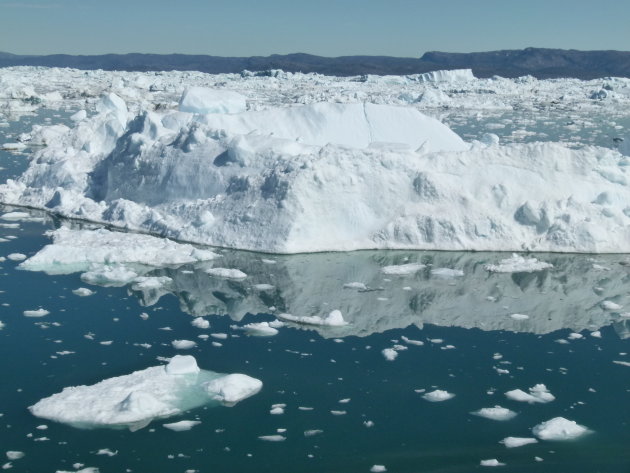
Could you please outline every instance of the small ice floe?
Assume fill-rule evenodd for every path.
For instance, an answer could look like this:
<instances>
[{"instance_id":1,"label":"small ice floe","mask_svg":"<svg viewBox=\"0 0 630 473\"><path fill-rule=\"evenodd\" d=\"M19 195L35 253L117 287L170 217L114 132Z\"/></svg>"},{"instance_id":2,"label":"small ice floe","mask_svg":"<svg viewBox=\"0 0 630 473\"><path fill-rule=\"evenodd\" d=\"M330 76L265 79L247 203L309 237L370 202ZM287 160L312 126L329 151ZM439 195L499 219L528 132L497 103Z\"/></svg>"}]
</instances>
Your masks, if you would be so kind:
<instances>
[{"instance_id":1,"label":"small ice floe","mask_svg":"<svg viewBox=\"0 0 630 473\"><path fill-rule=\"evenodd\" d=\"M612 301L606 300L601 303L601 307L605 310L610 311L614 311L622 309L623 306L620 305Z\"/></svg>"},{"instance_id":2,"label":"small ice floe","mask_svg":"<svg viewBox=\"0 0 630 473\"><path fill-rule=\"evenodd\" d=\"M10 212L6 213L1 216L0 217L3 220L12 221L16 221L27 220L31 218L30 214L26 212L20 212L14 211L16 212Z\"/></svg>"},{"instance_id":3,"label":"small ice floe","mask_svg":"<svg viewBox=\"0 0 630 473\"><path fill-rule=\"evenodd\" d=\"M24 150L27 146L23 143L17 142L8 142L8 143L1 144L0 149L8 151L20 151Z\"/></svg>"},{"instance_id":4,"label":"small ice floe","mask_svg":"<svg viewBox=\"0 0 630 473\"><path fill-rule=\"evenodd\" d=\"M256 284L252 287L256 290L261 292L270 291L274 289L276 287L270 284Z\"/></svg>"},{"instance_id":5,"label":"small ice floe","mask_svg":"<svg viewBox=\"0 0 630 473\"><path fill-rule=\"evenodd\" d=\"M303 433L305 437L310 437L322 434L323 432L323 430L319 429L309 429L311 430L307 430Z\"/></svg>"},{"instance_id":6,"label":"small ice floe","mask_svg":"<svg viewBox=\"0 0 630 473\"><path fill-rule=\"evenodd\" d=\"M237 269L223 268L217 267L219 268L211 268L206 270L205 272L210 275L216 277L227 279L231 279L238 280L247 278L247 274Z\"/></svg>"},{"instance_id":7,"label":"small ice floe","mask_svg":"<svg viewBox=\"0 0 630 473\"><path fill-rule=\"evenodd\" d=\"M398 354L398 352L392 348L386 348L381 351L382 355L384 356L387 361L393 361L397 358Z\"/></svg>"},{"instance_id":8,"label":"small ice floe","mask_svg":"<svg viewBox=\"0 0 630 473\"><path fill-rule=\"evenodd\" d=\"M630 362L615 360L613 360L613 363L624 366L630 367Z\"/></svg>"},{"instance_id":9,"label":"small ice floe","mask_svg":"<svg viewBox=\"0 0 630 473\"><path fill-rule=\"evenodd\" d=\"M237 330L243 330L247 335L263 337L274 336L279 333L276 327L272 326L272 323L268 322L260 322L256 323L250 323L245 325L241 327L236 326L232 327ZM282 322L279 323L283 326Z\"/></svg>"},{"instance_id":10,"label":"small ice floe","mask_svg":"<svg viewBox=\"0 0 630 473\"><path fill-rule=\"evenodd\" d=\"M491 408L482 408L476 411L471 412L471 414L493 420L498 421L506 421L511 419L515 417L517 413L509 409L500 406L496 406Z\"/></svg>"},{"instance_id":11,"label":"small ice floe","mask_svg":"<svg viewBox=\"0 0 630 473\"><path fill-rule=\"evenodd\" d=\"M269 413L272 415L283 415L285 411L284 410L286 406L286 404L273 404L271 408Z\"/></svg>"},{"instance_id":12,"label":"small ice floe","mask_svg":"<svg viewBox=\"0 0 630 473\"><path fill-rule=\"evenodd\" d=\"M229 399L234 402L254 393L252 389L243 389L243 383L233 382L233 378L246 375L223 375L209 371L199 369L194 357L177 355L172 358L166 366L155 366L126 375L107 379L91 386L78 386L66 388L61 392L41 400L29 408L33 415L83 428L106 427L138 429L147 425L154 419L174 416L217 400ZM239 389L233 390L229 388L236 384ZM255 380L260 388L262 382Z\"/></svg>"},{"instance_id":13,"label":"small ice floe","mask_svg":"<svg viewBox=\"0 0 630 473\"><path fill-rule=\"evenodd\" d=\"M498 461L497 459L488 459L486 460L481 460L480 462L480 466L493 467L504 466L507 464Z\"/></svg>"},{"instance_id":14,"label":"small ice floe","mask_svg":"<svg viewBox=\"0 0 630 473\"><path fill-rule=\"evenodd\" d=\"M30 317L35 318L43 317L51 313L48 310L41 308L38 309L34 310L27 310L23 311L23 315L26 317Z\"/></svg>"},{"instance_id":15,"label":"small ice floe","mask_svg":"<svg viewBox=\"0 0 630 473\"><path fill-rule=\"evenodd\" d=\"M539 271L553 267L552 264L540 261L533 257L531 258L527 258L514 253L512 257L502 260L497 264L487 264L483 267L489 272L504 273L527 272L532 272Z\"/></svg>"},{"instance_id":16,"label":"small ice floe","mask_svg":"<svg viewBox=\"0 0 630 473\"><path fill-rule=\"evenodd\" d=\"M346 415L347 413L347 411L343 410L331 410L330 413L335 416L339 416Z\"/></svg>"},{"instance_id":17,"label":"small ice floe","mask_svg":"<svg viewBox=\"0 0 630 473\"><path fill-rule=\"evenodd\" d=\"M584 337L582 334L575 332L568 334L568 339L573 340L583 339Z\"/></svg>"},{"instance_id":18,"label":"small ice floe","mask_svg":"<svg viewBox=\"0 0 630 473\"><path fill-rule=\"evenodd\" d=\"M344 319L342 313L338 310L332 310L326 317L316 316L296 316L289 314L279 314L278 316L280 319L295 323L301 324L323 326L344 326L348 324Z\"/></svg>"},{"instance_id":19,"label":"small ice floe","mask_svg":"<svg viewBox=\"0 0 630 473\"><path fill-rule=\"evenodd\" d=\"M596 338L602 338L602 336L601 331L597 330L590 333L590 336Z\"/></svg>"},{"instance_id":20,"label":"small ice floe","mask_svg":"<svg viewBox=\"0 0 630 473\"><path fill-rule=\"evenodd\" d=\"M264 441L273 442L281 442L286 440L286 437L278 434L274 434L276 435L266 435L260 436L257 438Z\"/></svg>"},{"instance_id":21,"label":"small ice floe","mask_svg":"<svg viewBox=\"0 0 630 473\"><path fill-rule=\"evenodd\" d=\"M423 343L425 342L421 341L410 339L404 336L401 336L402 341L407 344L409 345L422 346L425 344Z\"/></svg>"},{"instance_id":22,"label":"small ice floe","mask_svg":"<svg viewBox=\"0 0 630 473\"><path fill-rule=\"evenodd\" d=\"M391 275L398 275L402 276L407 275L411 275L426 267L426 265L419 263L410 263L406 264L398 265L393 265L382 267L381 270L384 274Z\"/></svg>"},{"instance_id":23,"label":"small ice floe","mask_svg":"<svg viewBox=\"0 0 630 473\"><path fill-rule=\"evenodd\" d=\"M7 451L6 454L7 458L12 461L21 459L22 458L25 456L24 452L20 451Z\"/></svg>"},{"instance_id":24,"label":"small ice floe","mask_svg":"<svg viewBox=\"0 0 630 473\"><path fill-rule=\"evenodd\" d=\"M535 436L542 440L570 440L578 438L590 432L585 426L580 425L575 422L562 417L557 417L532 427L532 431Z\"/></svg>"},{"instance_id":25,"label":"small ice floe","mask_svg":"<svg viewBox=\"0 0 630 473\"><path fill-rule=\"evenodd\" d=\"M344 290L345 289L353 289L362 290L364 291L368 289L366 285L364 283L358 282L351 282L343 285Z\"/></svg>"},{"instance_id":26,"label":"small ice floe","mask_svg":"<svg viewBox=\"0 0 630 473\"><path fill-rule=\"evenodd\" d=\"M111 449L107 448L102 448L104 449L99 449L96 453L96 455L102 455L110 457L116 456L118 453L118 451L112 451Z\"/></svg>"},{"instance_id":27,"label":"small ice floe","mask_svg":"<svg viewBox=\"0 0 630 473\"><path fill-rule=\"evenodd\" d=\"M21 261L26 259L28 257L27 256L21 253L12 253L8 255L7 256L6 258L12 261Z\"/></svg>"},{"instance_id":28,"label":"small ice floe","mask_svg":"<svg viewBox=\"0 0 630 473\"><path fill-rule=\"evenodd\" d=\"M196 317L191 321L191 325L192 325L197 328L202 329L207 329L210 327L210 323L205 319L202 317Z\"/></svg>"},{"instance_id":29,"label":"small ice floe","mask_svg":"<svg viewBox=\"0 0 630 473\"><path fill-rule=\"evenodd\" d=\"M216 339L226 340L228 337L229 336L225 333L211 333L210 336Z\"/></svg>"},{"instance_id":30,"label":"small ice floe","mask_svg":"<svg viewBox=\"0 0 630 473\"><path fill-rule=\"evenodd\" d=\"M170 343L175 349L182 350L186 350L194 348L196 346L196 342L189 340L174 340Z\"/></svg>"},{"instance_id":31,"label":"small ice floe","mask_svg":"<svg viewBox=\"0 0 630 473\"><path fill-rule=\"evenodd\" d=\"M163 424L163 427L178 432L191 430L195 426L202 423L199 421L182 420L174 423Z\"/></svg>"},{"instance_id":32,"label":"small ice floe","mask_svg":"<svg viewBox=\"0 0 630 473\"><path fill-rule=\"evenodd\" d=\"M506 437L498 443L504 444L508 448L515 448L530 444L537 443L537 439L533 438L510 437Z\"/></svg>"},{"instance_id":33,"label":"small ice floe","mask_svg":"<svg viewBox=\"0 0 630 473\"><path fill-rule=\"evenodd\" d=\"M0 322L0 330L2 330L5 326L5 325L1 320Z\"/></svg>"},{"instance_id":34,"label":"small ice floe","mask_svg":"<svg viewBox=\"0 0 630 473\"><path fill-rule=\"evenodd\" d=\"M453 398L456 395L443 390L434 390L434 391L426 393L421 397L430 402L440 402L448 400Z\"/></svg>"},{"instance_id":35,"label":"small ice floe","mask_svg":"<svg viewBox=\"0 0 630 473\"><path fill-rule=\"evenodd\" d=\"M387 471L386 467L383 465L374 464L370 469L370 472L373 473L382 473Z\"/></svg>"},{"instance_id":36,"label":"small ice floe","mask_svg":"<svg viewBox=\"0 0 630 473\"><path fill-rule=\"evenodd\" d=\"M216 400L228 406L232 406L241 401L256 394L261 390L263 385L262 381L244 374L237 373L235 374L229 374L208 382L204 386L207 392L211 394L212 399Z\"/></svg>"},{"instance_id":37,"label":"small ice floe","mask_svg":"<svg viewBox=\"0 0 630 473\"><path fill-rule=\"evenodd\" d=\"M462 270L447 268L436 268L431 270L431 275L437 277L446 279L450 279L464 276L464 272Z\"/></svg>"},{"instance_id":38,"label":"small ice floe","mask_svg":"<svg viewBox=\"0 0 630 473\"><path fill-rule=\"evenodd\" d=\"M95 292L87 288L80 287L72 291L72 293L78 296L83 297L87 297L93 295Z\"/></svg>"},{"instance_id":39,"label":"small ice floe","mask_svg":"<svg viewBox=\"0 0 630 473\"><path fill-rule=\"evenodd\" d=\"M523 314L513 313L515 314L510 314L510 318L511 318L514 320L525 320L529 319L529 315Z\"/></svg>"},{"instance_id":40,"label":"small ice floe","mask_svg":"<svg viewBox=\"0 0 630 473\"><path fill-rule=\"evenodd\" d=\"M509 399L520 402L535 403L547 403L555 400L555 396L552 395L544 384L538 384L528 389L530 390L528 394L520 389L516 389L505 393L505 396Z\"/></svg>"}]
</instances>

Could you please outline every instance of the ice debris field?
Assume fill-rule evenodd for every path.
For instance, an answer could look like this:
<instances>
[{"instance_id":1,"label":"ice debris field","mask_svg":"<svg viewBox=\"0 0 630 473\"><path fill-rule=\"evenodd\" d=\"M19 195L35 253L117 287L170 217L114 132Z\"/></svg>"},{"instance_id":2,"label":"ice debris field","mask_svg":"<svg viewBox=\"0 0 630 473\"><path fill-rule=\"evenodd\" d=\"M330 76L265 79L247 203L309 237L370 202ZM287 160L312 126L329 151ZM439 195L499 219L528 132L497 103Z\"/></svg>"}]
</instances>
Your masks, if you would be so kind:
<instances>
[{"instance_id":1,"label":"ice debris field","mask_svg":"<svg viewBox=\"0 0 630 473\"><path fill-rule=\"evenodd\" d=\"M73 125L34 126L32 132L16 137L24 146L45 146L35 152L25 173L0 185L0 202L45 209L57 215L93 221L195 243L275 253L291 253L369 249L414 249L610 253L630 251L630 193L627 174L629 141L619 140L609 147L547 141L505 144L491 131L467 142L441 122L423 113L437 108L492 109L551 107L582 112L605 107L622 109L630 104L630 81L621 78L594 81L479 78L455 71L425 76L336 79L317 75L275 73L271 78L251 74L211 76L195 73L114 73L32 68L9 68L0 75L7 114L23 105L60 104L83 107L71 117ZM588 95L598 85L603 93Z\"/></svg>"},{"instance_id":2,"label":"ice debris field","mask_svg":"<svg viewBox=\"0 0 630 473\"><path fill-rule=\"evenodd\" d=\"M630 321L627 281L630 250L628 184L630 79L607 78L596 81L475 78L469 69L400 77L332 77L281 72L210 75L193 72L135 73L21 67L0 69L0 177L0 259L0 343L4 392L0 405L0 444L5 448L2 469L31 472L183 471L286 471L403 472L488 469L624 473L630 463L627 422Z\"/></svg>"}]
</instances>

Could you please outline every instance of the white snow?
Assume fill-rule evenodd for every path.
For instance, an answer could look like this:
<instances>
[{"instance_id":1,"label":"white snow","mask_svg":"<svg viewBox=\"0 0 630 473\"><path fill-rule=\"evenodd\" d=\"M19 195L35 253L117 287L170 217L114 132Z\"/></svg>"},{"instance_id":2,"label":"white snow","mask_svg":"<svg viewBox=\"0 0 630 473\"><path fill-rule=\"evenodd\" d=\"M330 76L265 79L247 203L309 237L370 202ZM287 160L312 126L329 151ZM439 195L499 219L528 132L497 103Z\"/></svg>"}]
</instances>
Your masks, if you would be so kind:
<instances>
[{"instance_id":1,"label":"white snow","mask_svg":"<svg viewBox=\"0 0 630 473\"><path fill-rule=\"evenodd\" d=\"M326 317L316 316L296 316L284 313L278 315L279 318L283 320L299 324L322 326L339 327L349 324L344 319L342 313L338 310L333 310Z\"/></svg>"},{"instance_id":2,"label":"white snow","mask_svg":"<svg viewBox=\"0 0 630 473\"><path fill-rule=\"evenodd\" d=\"M409 263L407 264L396 265L384 266L381 270L384 274L391 275L409 275L414 274L425 267L425 264L415 263Z\"/></svg>"},{"instance_id":3,"label":"white snow","mask_svg":"<svg viewBox=\"0 0 630 473\"><path fill-rule=\"evenodd\" d=\"M247 277L247 274L237 269L222 268L218 267L216 268L211 268L205 271L206 273L212 276L229 279L243 279Z\"/></svg>"},{"instance_id":4,"label":"white snow","mask_svg":"<svg viewBox=\"0 0 630 473\"><path fill-rule=\"evenodd\" d=\"M552 395L544 384L537 384L529 389L529 394L520 389L511 390L505 393L505 396L509 399L520 402L526 402L531 404L538 403L547 403L555 400L555 396Z\"/></svg>"},{"instance_id":5,"label":"white snow","mask_svg":"<svg viewBox=\"0 0 630 473\"><path fill-rule=\"evenodd\" d=\"M505 421L509 420L513 418L517 415L515 412L500 406L496 406L491 408L482 408L476 411L472 412L472 414L489 419L499 421Z\"/></svg>"},{"instance_id":6,"label":"white snow","mask_svg":"<svg viewBox=\"0 0 630 473\"><path fill-rule=\"evenodd\" d=\"M232 405L258 393L262 388L263 383L258 379L242 374L230 374L208 382L204 386L207 392L211 394L212 398L221 402L227 405Z\"/></svg>"},{"instance_id":7,"label":"white snow","mask_svg":"<svg viewBox=\"0 0 630 473\"><path fill-rule=\"evenodd\" d=\"M182 357L176 356L165 366L152 367L123 376L107 379L91 386L79 386L66 388L61 392L41 400L28 409L36 416L81 427L128 427L133 430L144 427L153 419L170 417L209 403L218 395L219 390L210 389L209 385L216 386L231 385L232 375L222 375L209 371L199 370L193 357Z\"/></svg>"},{"instance_id":8,"label":"white snow","mask_svg":"<svg viewBox=\"0 0 630 473\"><path fill-rule=\"evenodd\" d=\"M542 440L571 440L582 436L590 431L585 427L567 419L562 417L557 417L532 427L532 431L535 436Z\"/></svg>"},{"instance_id":9,"label":"white snow","mask_svg":"<svg viewBox=\"0 0 630 473\"><path fill-rule=\"evenodd\" d=\"M109 231L105 229L89 230L73 230L66 226L48 233L54 242L45 247L32 257L20 264L19 268L34 271L44 271L51 274L63 274L87 270L96 265L111 265L138 264L150 266L176 266L215 259L218 255L213 252L196 248L191 245L174 242L170 240L142 234Z\"/></svg>"},{"instance_id":10,"label":"white snow","mask_svg":"<svg viewBox=\"0 0 630 473\"><path fill-rule=\"evenodd\" d=\"M200 424L202 422L198 421L183 420L173 423L162 424L164 428L178 432L191 430L195 426Z\"/></svg>"},{"instance_id":11,"label":"white snow","mask_svg":"<svg viewBox=\"0 0 630 473\"><path fill-rule=\"evenodd\" d=\"M198 87L189 87L184 93L181 98L178 109L182 112L201 114L220 113L218 114L229 113L236 113L246 111L246 99L243 95L227 90L213 89Z\"/></svg>"},{"instance_id":12,"label":"white snow","mask_svg":"<svg viewBox=\"0 0 630 473\"><path fill-rule=\"evenodd\" d=\"M422 398L426 400L432 402L440 402L452 399L456 395L440 389L423 394Z\"/></svg>"},{"instance_id":13,"label":"white snow","mask_svg":"<svg viewBox=\"0 0 630 473\"><path fill-rule=\"evenodd\" d=\"M529 258L524 257L517 254L514 254L509 258L502 260L497 264L489 264L485 265L485 269L490 272L503 273L532 272L539 271L553 267L550 263L539 261L535 257Z\"/></svg>"},{"instance_id":14,"label":"white snow","mask_svg":"<svg viewBox=\"0 0 630 473\"><path fill-rule=\"evenodd\" d=\"M49 314L50 313L48 310L41 308L34 310L27 310L23 311L23 315L26 317L30 317L35 318L43 317Z\"/></svg>"},{"instance_id":15,"label":"white snow","mask_svg":"<svg viewBox=\"0 0 630 473\"><path fill-rule=\"evenodd\" d=\"M511 437L507 437L499 442L503 444L508 448L515 448L530 444L537 443L537 439L533 438Z\"/></svg>"}]
</instances>

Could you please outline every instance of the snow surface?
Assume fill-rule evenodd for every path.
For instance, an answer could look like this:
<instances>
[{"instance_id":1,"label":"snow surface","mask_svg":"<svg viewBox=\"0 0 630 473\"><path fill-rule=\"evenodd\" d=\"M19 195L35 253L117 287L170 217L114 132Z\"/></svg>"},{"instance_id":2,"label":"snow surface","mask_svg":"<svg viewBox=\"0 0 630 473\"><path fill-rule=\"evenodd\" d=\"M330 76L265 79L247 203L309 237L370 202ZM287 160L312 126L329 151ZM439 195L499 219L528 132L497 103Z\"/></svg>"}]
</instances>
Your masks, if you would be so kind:
<instances>
[{"instance_id":1,"label":"snow surface","mask_svg":"<svg viewBox=\"0 0 630 473\"><path fill-rule=\"evenodd\" d=\"M542 440L572 440L580 437L590 432L587 428L583 426L562 417L557 417L535 426L532 430L535 436Z\"/></svg>"},{"instance_id":2,"label":"snow surface","mask_svg":"<svg viewBox=\"0 0 630 473\"><path fill-rule=\"evenodd\" d=\"M49 73L71 90L63 96L79 98L89 80L128 85L108 89L100 100L90 98L95 113L75 122L74 128L38 126L30 135L31 142L45 142L46 147L37 151L25 174L0 186L0 202L47 209L53 213L210 245L280 253L387 248L584 252L630 252L629 197L626 158L616 150L587 146L576 149L560 143L498 144L492 139L467 144L444 125L420 112L423 100L442 104L501 108L512 102L534 108L538 100L554 101L561 90L569 103L600 107L602 99L616 104L630 102L626 80L609 81L613 92L595 102L588 98L589 83L578 81L537 81L533 78L477 80L467 72L434 73L434 77L367 77L366 81L283 73L268 82L248 76L222 75L225 85L204 90L215 98L189 97L198 110L218 112L197 114L176 110L174 102L184 103L183 84L188 83L189 95L210 76L188 73L185 83L177 72L158 78L137 73L88 72L81 78L72 70L55 70ZM45 70L8 68L1 79L10 85L0 95L12 100L46 95ZM462 92L456 94L439 84L459 84ZM241 105L222 110L233 99ZM518 96L530 90L527 100ZM529 101L535 88L538 96Z\"/></svg>"},{"instance_id":3,"label":"snow surface","mask_svg":"<svg viewBox=\"0 0 630 473\"><path fill-rule=\"evenodd\" d=\"M257 393L262 389L263 383L258 379L242 374L230 374L207 382L204 386L207 392L211 394L212 398L221 402L226 405L231 406Z\"/></svg>"},{"instance_id":4,"label":"snow surface","mask_svg":"<svg viewBox=\"0 0 630 473\"><path fill-rule=\"evenodd\" d=\"M200 406L212 403L213 399L221 397L225 386L233 386L233 377L242 375L223 375L203 370L199 370L193 357L174 356L168 365L152 367L126 375L107 379L91 386L78 386L66 388L61 392L41 400L28 409L36 416L83 428L106 427L127 427L133 430L144 427L154 419L170 417ZM231 396L231 402L238 402L239 396ZM250 378L252 383L260 381Z\"/></svg>"}]
</instances>

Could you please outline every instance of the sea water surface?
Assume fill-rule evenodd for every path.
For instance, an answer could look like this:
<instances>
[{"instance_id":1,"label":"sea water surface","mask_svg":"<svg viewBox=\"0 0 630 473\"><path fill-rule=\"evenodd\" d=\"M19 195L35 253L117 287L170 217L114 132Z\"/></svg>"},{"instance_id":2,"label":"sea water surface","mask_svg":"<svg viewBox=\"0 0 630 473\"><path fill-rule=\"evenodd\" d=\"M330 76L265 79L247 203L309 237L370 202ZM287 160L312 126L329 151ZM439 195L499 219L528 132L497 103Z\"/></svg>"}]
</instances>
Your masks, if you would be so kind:
<instances>
[{"instance_id":1,"label":"sea water surface","mask_svg":"<svg viewBox=\"0 0 630 473\"><path fill-rule=\"evenodd\" d=\"M57 275L16 269L20 262L8 259L0 263L0 360L0 455L17 450L25 456L0 463L13 471L35 472L76 471L91 467L103 472L366 472L370 471L407 472L466 472L488 469L479 462L496 458L501 470L515 472L630 472L630 313L630 255L533 254L554 267L536 272L496 273L486 270L510 254L413 251L371 251L284 256L220 250L221 260L175 267L145 268L147 275L172 278L168 286L144 290L86 285L77 273ZM202 369L223 373L244 373L264 382L261 392L231 407L213 404L167 419L157 419L142 429L80 429L34 417L27 408L66 387L92 384L160 364L176 354L192 354ZM30 257L50 241L43 233L62 224L81 227L31 210L31 220L0 222L0 257L18 253ZM339 309L349 325L332 327L285 324L274 337L248 336L241 328L248 323L275 320L279 314L324 315ZM575 440L549 440L509 449L499 442L508 436L533 438L532 427L558 416L588 427L589 433ZM531 404L510 400L504 393L516 389L527 390L542 382L556 400ZM0 152L3 179L20 173L29 155ZM510 420L494 421L470 413L499 405L518 414ZM205 270L218 266L242 270L248 277L238 280L212 277ZM383 266L422 263L420 270L406 275L385 274ZM189 431L173 432L162 425L181 420L201 421ZM428 402L422 395L437 389L456 395L442 402ZM0 131L9 135L29 127L30 117ZM183 339L197 342L191 350L176 350L170 342ZM23 316L24 311L45 308L50 314L37 318ZM71 291L88 286L96 294L81 298ZM200 315L211 324L206 330L190 325ZM391 361L382 351L390 348L398 355ZM0 207L0 215L23 208ZM282 414L269 412L282 403Z\"/></svg>"}]
</instances>

